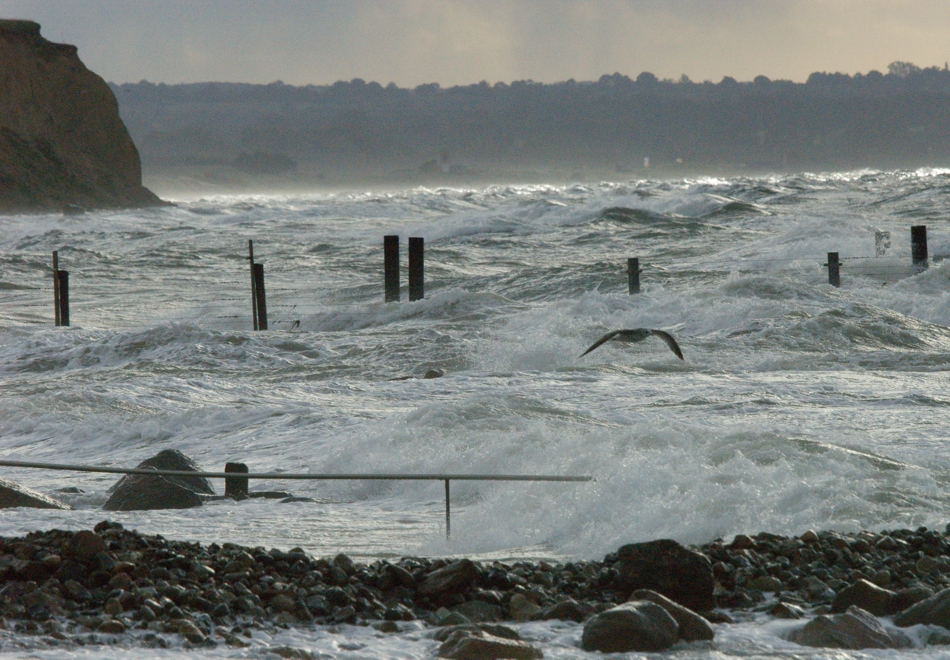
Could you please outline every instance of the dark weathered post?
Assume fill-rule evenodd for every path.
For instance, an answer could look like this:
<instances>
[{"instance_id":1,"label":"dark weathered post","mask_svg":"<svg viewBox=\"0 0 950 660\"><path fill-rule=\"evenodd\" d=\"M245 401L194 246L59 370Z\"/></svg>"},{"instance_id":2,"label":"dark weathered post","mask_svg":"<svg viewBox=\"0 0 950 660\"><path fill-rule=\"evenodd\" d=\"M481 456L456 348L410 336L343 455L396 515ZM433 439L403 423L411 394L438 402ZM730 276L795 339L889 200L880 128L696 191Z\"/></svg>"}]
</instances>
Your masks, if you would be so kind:
<instances>
[{"instance_id":1,"label":"dark weathered post","mask_svg":"<svg viewBox=\"0 0 950 660\"><path fill-rule=\"evenodd\" d=\"M409 251L408 260L408 285L409 301L419 300L424 298L424 239L421 237L410 237L408 240Z\"/></svg>"},{"instance_id":2,"label":"dark weathered post","mask_svg":"<svg viewBox=\"0 0 950 660\"><path fill-rule=\"evenodd\" d=\"M399 235L388 235L384 237L384 270L385 292L385 302L398 302L400 298L399 253Z\"/></svg>"},{"instance_id":3,"label":"dark weathered post","mask_svg":"<svg viewBox=\"0 0 950 660\"><path fill-rule=\"evenodd\" d=\"M888 231L877 230L875 233L875 257L885 257L887 250L891 247L890 236L890 232Z\"/></svg>"},{"instance_id":4,"label":"dark weathered post","mask_svg":"<svg viewBox=\"0 0 950 660\"><path fill-rule=\"evenodd\" d=\"M54 306L55 326L57 327L61 326L59 292L58 263L58 251L53 251L52 256L53 283L54 299Z\"/></svg>"},{"instance_id":5,"label":"dark weathered post","mask_svg":"<svg viewBox=\"0 0 950 660\"><path fill-rule=\"evenodd\" d=\"M911 226L911 233L912 261L915 269L918 273L928 269L929 266L928 261L927 230L926 226Z\"/></svg>"},{"instance_id":6,"label":"dark weathered post","mask_svg":"<svg viewBox=\"0 0 950 660\"><path fill-rule=\"evenodd\" d=\"M829 278L829 284L835 287L840 287L840 269L839 252L827 252L828 261L827 263Z\"/></svg>"},{"instance_id":7,"label":"dark weathered post","mask_svg":"<svg viewBox=\"0 0 950 660\"><path fill-rule=\"evenodd\" d=\"M445 478L444 482L445 486L446 526L446 538L448 539L450 536L450 480Z\"/></svg>"},{"instance_id":8,"label":"dark weathered post","mask_svg":"<svg viewBox=\"0 0 950 660\"><path fill-rule=\"evenodd\" d=\"M640 277L639 258L628 258L628 267L627 271L628 275L628 280L629 294L640 294Z\"/></svg>"},{"instance_id":9,"label":"dark weathered post","mask_svg":"<svg viewBox=\"0 0 950 660\"><path fill-rule=\"evenodd\" d=\"M69 272L61 270L56 270L59 305L58 304L59 316L59 325L67 327L70 325L69 310Z\"/></svg>"},{"instance_id":10,"label":"dark weathered post","mask_svg":"<svg viewBox=\"0 0 950 660\"><path fill-rule=\"evenodd\" d=\"M257 330L267 330L268 326L266 304L266 298L264 280L264 265L256 262L253 266L255 291L255 296L257 319Z\"/></svg>"},{"instance_id":11,"label":"dark weathered post","mask_svg":"<svg viewBox=\"0 0 950 660\"><path fill-rule=\"evenodd\" d=\"M248 249L249 253L248 258L250 266L252 304L253 330L257 331L259 329L258 324L257 295L255 280L253 246L253 242L249 238L248 243Z\"/></svg>"},{"instance_id":12,"label":"dark weathered post","mask_svg":"<svg viewBox=\"0 0 950 660\"><path fill-rule=\"evenodd\" d=\"M248 477L225 477L225 496L234 500L242 500L248 498L249 482ZM241 463L235 463L227 462L224 470L226 473L245 474L249 472L248 465Z\"/></svg>"}]
</instances>

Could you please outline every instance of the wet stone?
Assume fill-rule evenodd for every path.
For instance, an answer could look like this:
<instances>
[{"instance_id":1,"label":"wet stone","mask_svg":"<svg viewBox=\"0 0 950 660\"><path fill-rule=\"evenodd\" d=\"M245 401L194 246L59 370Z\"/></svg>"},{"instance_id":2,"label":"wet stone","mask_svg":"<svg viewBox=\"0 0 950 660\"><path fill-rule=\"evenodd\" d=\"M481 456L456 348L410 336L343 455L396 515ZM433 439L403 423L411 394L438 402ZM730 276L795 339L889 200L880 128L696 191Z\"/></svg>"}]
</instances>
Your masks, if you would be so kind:
<instances>
[{"instance_id":1,"label":"wet stone","mask_svg":"<svg viewBox=\"0 0 950 660\"><path fill-rule=\"evenodd\" d=\"M110 619L103 622L96 627L97 632L112 634L119 634L125 632L126 628L124 624L119 619Z\"/></svg>"}]
</instances>

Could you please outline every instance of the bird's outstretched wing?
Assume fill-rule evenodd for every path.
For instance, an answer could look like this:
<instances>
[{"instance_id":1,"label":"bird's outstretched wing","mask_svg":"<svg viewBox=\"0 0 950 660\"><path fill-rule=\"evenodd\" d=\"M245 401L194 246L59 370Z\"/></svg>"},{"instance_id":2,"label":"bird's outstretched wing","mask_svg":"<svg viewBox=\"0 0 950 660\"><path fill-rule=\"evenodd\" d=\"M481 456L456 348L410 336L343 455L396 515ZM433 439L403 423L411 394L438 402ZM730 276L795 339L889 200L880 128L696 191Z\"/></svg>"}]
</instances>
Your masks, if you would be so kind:
<instances>
[{"instance_id":1,"label":"bird's outstretched wing","mask_svg":"<svg viewBox=\"0 0 950 660\"><path fill-rule=\"evenodd\" d=\"M622 332L624 330L617 330L606 334L599 339L592 345L583 353L578 357L581 357L589 353L597 348L606 342L610 340Z\"/></svg>"},{"instance_id":2,"label":"bird's outstretched wing","mask_svg":"<svg viewBox=\"0 0 950 660\"><path fill-rule=\"evenodd\" d=\"M679 359L684 360L683 354L674 337L665 331L653 329L655 330L651 330L652 334L662 339L669 347Z\"/></svg>"}]
</instances>

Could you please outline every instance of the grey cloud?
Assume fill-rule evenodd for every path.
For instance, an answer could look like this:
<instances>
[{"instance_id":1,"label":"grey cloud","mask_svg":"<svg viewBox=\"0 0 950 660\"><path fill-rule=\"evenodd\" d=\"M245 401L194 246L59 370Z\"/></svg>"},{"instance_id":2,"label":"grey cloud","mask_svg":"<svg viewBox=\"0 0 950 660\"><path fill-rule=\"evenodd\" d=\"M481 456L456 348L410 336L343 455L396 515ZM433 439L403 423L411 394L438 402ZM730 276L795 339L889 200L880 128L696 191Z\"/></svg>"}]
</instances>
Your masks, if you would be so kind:
<instances>
[{"instance_id":1,"label":"grey cloud","mask_svg":"<svg viewBox=\"0 0 950 660\"><path fill-rule=\"evenodd\" d=\"M356 77L408 86L434 81L446 85L531 79L547 82L569 79L593 79L615 71L634 76L645 69L661 77L720 80L725 75L747 80L759 74L802 81L812 70L867 71L899 58L927 66L949 59L946 35L950 30L950 4L942 0L627 0L364 0L357 2L269 0L0 0L0 16L38 19L48 39L75 43L88 66L111 81L193 82L207 80L324 84Z\"/></svg>"}]
</instances>

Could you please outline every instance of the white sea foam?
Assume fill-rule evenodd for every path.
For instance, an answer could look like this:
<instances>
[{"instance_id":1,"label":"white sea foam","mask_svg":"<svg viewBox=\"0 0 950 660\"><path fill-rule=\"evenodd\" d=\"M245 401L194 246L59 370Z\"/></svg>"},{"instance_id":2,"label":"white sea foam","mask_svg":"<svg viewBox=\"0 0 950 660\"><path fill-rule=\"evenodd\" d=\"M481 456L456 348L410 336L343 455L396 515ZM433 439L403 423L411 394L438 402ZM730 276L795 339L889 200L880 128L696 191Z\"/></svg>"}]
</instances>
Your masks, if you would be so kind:
<instances>
[{"instance_id":1,"label":"white sea foam","mask_svg":"<svg viewBox=\"0 0 950 660\"><path fill-rule=\"evenodd\" d=\"M213 197L150 211L3 218L0 315L0 453L4 458L130 466L164 448L179 448L209 470L242 459L255 471L592 475L594 483L452 482L452 541L445 541L442 482L272 482L253 485L313 497L316 503L217 503L187 512L105 514L98 509L114 476L4 469L3 475L54 495L63 485L81 487L72 512L17 510L3 514L0 535L50 527L86 529L105 516L165 537L303 549L323 555L344 551L362 558L408 554L600 558L623 543L667 536L692 543L761 530L794 535L808 528L851 530L946 525L950 468L944 437L950 416L946 371L950 368L950 266L940 261L919 275L910 268L909 226L947 215L946 172L926 170L569 186L507 186L328 195ZM426 238L426 300L382 303L382 235ZM281 633L281 639L338 657L430 657L435 644L410 632L385 639L361 628L342 636L366 647L346 650L329 631ZM781 623L752 623L721 628L715 650L684 648L678 654L831 656L781 642ZM606 330L623 327L658 327L674 332L687 358L682 363L655 339L625 347L608 344L579 360L579 354ZM251 332L246 239L266 269L271 332ZM48 263L52 249L71 273L72 328L53 329ZM579 629L571 624L529 624L548 657L576 657ZM643 294L626 295L626 258L641 258ZM833 250L844 258L841 289L830 287L822 264ZM885 259L874 259L874 230L891 230L893 247ZM929 237L932 256L950 252L950 238L935 222ZM448 373L436 380L392 380L432 368Z\"/></svg>"}]
</instances>

